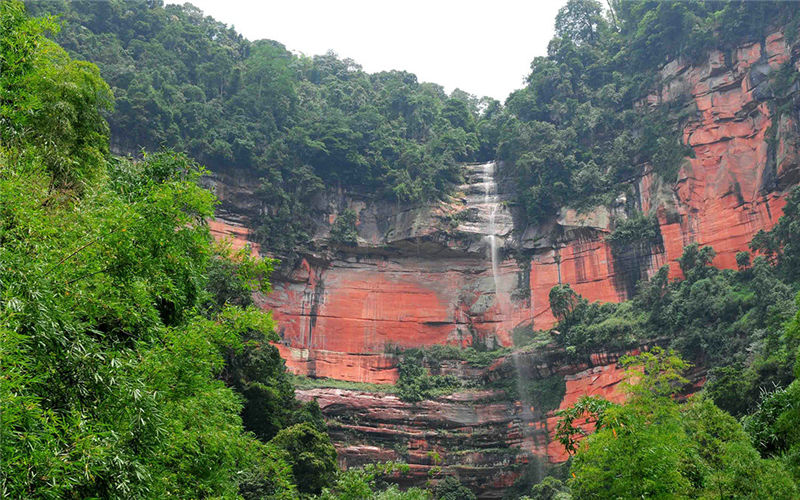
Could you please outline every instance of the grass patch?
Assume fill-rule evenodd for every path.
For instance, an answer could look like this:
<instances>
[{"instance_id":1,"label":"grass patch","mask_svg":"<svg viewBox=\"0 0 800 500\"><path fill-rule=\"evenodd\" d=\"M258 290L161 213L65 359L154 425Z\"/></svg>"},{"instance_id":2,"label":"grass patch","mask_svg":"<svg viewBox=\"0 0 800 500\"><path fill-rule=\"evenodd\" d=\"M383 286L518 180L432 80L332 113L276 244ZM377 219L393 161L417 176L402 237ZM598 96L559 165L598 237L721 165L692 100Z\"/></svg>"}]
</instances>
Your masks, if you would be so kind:
<instances>
[{"instance_id":1,"label":"grass patch","mask_svg":"<svg viewBox=\"0 0 800 500\"><path fill-rule=\"evenodd\" d=\"M397 392L396 386L392 384L380 384L361 382L346 381L328 378L315 378L299 375L290 375L290 380L295 389L333 388L358 391L380 393L393 393Z\"/></svg>"}]
</instances>

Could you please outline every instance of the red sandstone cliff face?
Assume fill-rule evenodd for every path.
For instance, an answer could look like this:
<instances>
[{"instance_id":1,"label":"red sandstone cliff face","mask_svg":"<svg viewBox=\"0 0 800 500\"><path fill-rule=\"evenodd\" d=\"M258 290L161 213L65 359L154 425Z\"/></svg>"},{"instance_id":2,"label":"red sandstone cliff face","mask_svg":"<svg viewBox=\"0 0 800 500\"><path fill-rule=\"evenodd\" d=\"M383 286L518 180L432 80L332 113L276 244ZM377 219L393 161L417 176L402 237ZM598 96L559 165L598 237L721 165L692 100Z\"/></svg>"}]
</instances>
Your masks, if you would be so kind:
<instances>
[{"instance_id":1,"label":"red sandstone cliff face","mask_svg":"<svg viewBox=\"0 0 800 500\"><path fill-rule=\"evenodd\" d=\"M672 278L681 275L677 262L685 246L693 242L714 247L717 253L714 264L723 268L736 268L735 253L747 249L750 240L759 230L772 228L782 213L784 190L798 181L798 127L795 118L784 115L775 124L768 102L770 95L768 75L789 61L792 55L781 32L770 35L763 42L746 45L731 53L712 52L703 66L690 66L675 60L661 70L663 85L660 91L651 95L643 105L681 101L696 110L683 128L683 141L694 151L694 157L686 159L676 183L668 184L650 171L638 181L639 205L644 213L657 213L663 242L637 264L641 273L650 275L661 266L669 265ZM546 327L554 322L547 303L548 291L561 280L590 300L619 301L628 297L623 273L626 263L615 259L603 238L608 228L608 218L596 217L581 221L565 212L561 222L564 228L581 227L591 230L553 245L554 249L537 253L533 258L531 272L531 300L538 327ZM775 151L768 140L769 132L774 134ZM602 215L609 210L600 206L597 211Z\"/></svg>"},{"instance_id":2,"label":"red sandstone cliff face","mask_svg":"<svg viewBox=\"0 0 800 500\"><path fill-rule=\"evenodd\" d=\"M327 388L299 390L297 396L304 401L317 400L325 417L342 466L350 467L372 462L398 460L410 464L410 472L397 480L404 485L421 485L452 474L483 498L498 498L520 475L524 468L545 462L563 462L569 457L554 437L557 419L552 411L544 412L533 402L510 401L502 390L486 390L462 392L416 403L404 402L394 395ZM554 352L552 360L536 356L521 359L526 366L524 374L517 374L509 359L501 360L491 368L482 370L479 377L493 378L555 376L562 379L566 393L558 408L566 408L584 394L598 395L617 402L624 396L616 389L625 372L614 363L616 355L595 359L601 364L575 366Z\"/></svg>"},{"instance_id":3,"label":"red sandstone cliff face","mask_svg":"<svg viewBox=\"0 0 800 500\"><path fill-rule=\"evenodd\" d=\"M690 108L690 117L682 126L683 141L695 152L684 163L674 184L648 171L637 181L638 205L644 213L656 213L663 241L635 255L616 255L605 241L613 216L623 216L617 207L599 207L585 215L565 208L558 219L543 227L516 228L516 233L497 231L504 242L493 263L479 228L486 226L486 204L491 192L477 181L447 202L427 207L401 207L337 193L317 201L323 216L314 239L320 244L274 278L274 292L257 303L274 311L281 338L279 348L291 371L312 376L364 382L391 383L396 380L394 348L447 343L465 345L475 342L509 345L513 327L531 324L541 330L555 323L547 300L551 287L565 282L589 300L616 301L627 299L633 281L669 264L672 277L680 274L676 261L687 243L714 246L719 267L734 268L736 252L745 250L755 232L773 227L782 212L785 189L800 182L800 129L797 116L773 116L768 74L795 60L781 32L760 41L729 53L713 52L702 65L691 66L675 60L661 70L663 86L642 103L643 107L671 101ZM531 404L505 400L495 392L462 393L417 404L402 403L395 396L328 389L301 391L301 398L319 400L344 465L401 458L413 465L409 483L425 483L433 466L428 450L441 454L447 473L456 474L486 496L514 481L520 465L539 457L555 463L567 459L563 449L552 439L555 417ZM224 207L211 227L215 235L233 237L235 249L254 239L248 228L260 213L252 181L228 173L213 180ZM612 359L597 360L590 366L543 364L549 371L531 377L562 376L566 392L558 407L566 408L582 394L597 394L616 401L621 397L616 387L623 375ZM359 245L351 248L326 247L325 238L337 214L347 207L358 213ZM506 362L473 377L516 377Z\"/></svg>"},{"instance_id":4,"label":"red sandstone cliff face","mask_svg":"<svg viewBox=\"0 0 800 500\"><path fill-rule=\"evenodd\" d=\"M687 158L674 185L650 172L637 182L641 211L658 214L663 243L640 256L615 256L605 240L615 208L601 207L586 215L566 209L550 226L528 228L520 234L506 237L494 275L486 244L476 232L486 207L480 204L482 181L467 185L464 192L446 203L428 207L400 207L334 194L318 203L328 215L314 239L323 243L337 212L346 207L358 213L359 246L354 249L321 247L276 278L273 295L260 298L260 304L274 310L282 340L281 350L291 370L308 375L369 382L391 382L397 377L387 347L411 347L442 343L467 344L476 341L508 345L513 327L532 322L537 329L548 328L555 322L549 308L548 291L559 282L568 283L588 300L617 301L627 298L636 279L669 264L672 277L680 273L676 262L685 245L694 242L716 248L716 266L735 268L735 253L745 249L757 230L770 228L782 213L784 189L798 181L798 125L794 117L784 115L773 124L768 76L792 57L782 33L775 33L760 43L745 46L727 55L714 51L703 65L691 66L675 61L662 68L663 87L641 105L679 101L695 111L683 126L683 141L694 150L694 158ZM213 228L218 234L229 233L239 242L251 238L242 220L232 220L231 213L257 213L246 182L230 182L230 177L216 184L226 212Z\"/></svg>"}]
</instances>

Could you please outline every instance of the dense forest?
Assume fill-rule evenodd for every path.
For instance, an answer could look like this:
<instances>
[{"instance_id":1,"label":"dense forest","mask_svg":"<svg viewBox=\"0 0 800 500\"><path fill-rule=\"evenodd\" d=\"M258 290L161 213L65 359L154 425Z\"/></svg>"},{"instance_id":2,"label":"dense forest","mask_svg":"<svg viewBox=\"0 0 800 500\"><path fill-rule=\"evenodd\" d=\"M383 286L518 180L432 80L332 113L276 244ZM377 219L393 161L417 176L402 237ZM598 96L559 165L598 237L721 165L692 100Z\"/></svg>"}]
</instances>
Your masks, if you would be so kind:
<instances>
[{"instance_id":1,"label":"dense forest","mask_svg":"<svg viewBox=\"0 0 800 500\"><path fill-rule=\"evenodd\" d=\"M498 101L479 100L459 90L448 96L439 85L418 82L415 75L402 71L366 74L354 60L342 60L332 53L310 57L293 55L277 42L264 40L252 42L188 4L163 6L149 2L30 2L32 12L58 14L64 27L56 39L69 52L97 64L116 97L116 106L109 116L113 149L123 154L165 146L184 152L212 169L246 168L264 179L260 195L270 210L258 229L260 241L275 252L289 253L309 240L310 199L328 186L337 185L402 202L420 203L444 195L459 179L458 161L493 157L493 144L482 143L480 132L500 109Z\"/></svg>"},{"instance_id":2,"label":"dense forest","mask_svg":"<svg viewBox=\"0 0 800 500\"><path fill-rule=\"evenodd\" d=\"M276 339L271 315L252 306L252 291L267 292L273 263L213 242L204 221L214 213L215 198L197 184L205 170L183 154L168 151L148 154L138 161L109 156L108 126L102 116L113 104L113 94L93 64L74 60L45 35L59 32L53 19L28 17L21 1L0 2L0 119L2 139L0 150L0 355L3 363L0 381L0 495L12 498L291 498L323 494L324 498L371 498L377 475L399 470L394 466L337 473L336 456L316 405L296 402L283 362L270 341ZM381 494L386 498L398 498L394 486ZM404 498L419 498L413 489Z\"/></svg>"},{"instance_id":3,"label":"dense forest","mask_svg":"<svg viewBox=\"0 0 800 500\"><path fill-rule=\"evenodd\" d=\"M408 468L394 462L341 471L317 405L296 401L292 382L272 341L277 340L271 315L254 306L253 291L268 292L274 262L212 241L207 224L218 201L198 183L207 170L249 169L262 179L259 195L269 209L259 222L258 238L269 251L284 255L309 243L310 197L332 185L411 205L446 197L460 181L459 162L504 159L529 223L551 217L562 207L608 203L632 188L630 181L647 165L670 180L687 152L678 133L685 108L635 106L654 86L658 67L672 58L700 59L713 47L729 48L760 37L780 23L796 34L800 10L791 2L707 2L611 1L609 10L593 0L570 0L558 15L548 55L534 60L526 84L504 103L422 82L408 72L365 73L355 62L329 55L295 56L277 41L250 41L190 5L164 5L159 1L1 1L0 13L0 495L15 498L194 498L457 499L473 495L453 478L402 491L390 482ZM713 248L689 245L680 261L683 279L669 280L666 268L638 284L634 299L620 304L589 303L564 284L549 294L558 332L515 331L516 347L525 349L553 340L576 360L600 347L626 349L653 342L663 347L622 361L630 369L624 405L587 396L559 414L558 436L572 457L566 467L514 494L537 499L600 498L798 498L800 485L800 190L795 189L776 228L759 234L737 258L738 271L713 268ZM458 388L459 381L426 373L423 358L457 356L485 366L506 352L456 352L408 352L400 367L399 396L413 401ZM631 218L608 238L623 245L652 230L652 221L631 207ZM797 83L797 73L778 72L772 88L784 112L796 112L796 103L784 94ZM708 369L708 382L701 393L686 398L690 365ZM336 233L344 242L354 239L344 226ZM580 425L587 420L596 424L590 436Z\"/></svg>"}]
</instances>

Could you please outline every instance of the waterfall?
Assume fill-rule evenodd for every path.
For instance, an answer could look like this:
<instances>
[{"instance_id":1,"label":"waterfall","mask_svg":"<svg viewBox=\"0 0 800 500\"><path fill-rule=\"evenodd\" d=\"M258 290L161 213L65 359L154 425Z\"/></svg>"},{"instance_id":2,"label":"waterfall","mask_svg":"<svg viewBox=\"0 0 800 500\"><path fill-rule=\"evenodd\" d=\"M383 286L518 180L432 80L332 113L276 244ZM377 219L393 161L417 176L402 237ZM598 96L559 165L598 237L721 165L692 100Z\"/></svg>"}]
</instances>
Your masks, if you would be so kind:
<instances>
[{"instance_id":1,"label":"waterfall","mask_svg":"<svg viewBox=\"0 0 800 500\"><path fill-rule=\"evenodd\" d=\"M488 162L481 164L466 164L466 183L460 187L465 192L467 205L470 215L468 219L460 223L458 229L462 232L478 235L487 252L487 258L491 263L495 296L499 290L499 268L501 261L501 252L505 243L505 239L511 232L513 228L513 223L511 215L498 192L498 186L495 178L496 172L496 162Z\"/></svg>"},{"instance_id":2,"label":"waterfall","mask_svg":"<svg viewBox=\"0 0 800 500\"><path fill-rule=\"evenodd\" d=\"M459 231L480 236L478 240L488 253L487 258L491 263L491 269L494 288L493 292L497 310L502 316L505 312L500 297L500 278L499 267L501 263L501 252L505 245L505 240L513 231L513 220L510 212L503 202L503 198L499 192L496 177L497 164L493 162L479 164L468 164L465 171L466 183L460 187L465 194L469 217L458 225ZM537 430L534 425L537 420L538 403L532 400L527 382L531 375L526 368L526 360L515 350L510 357L515 370L516 388L519 398L519 404L517 416L523 441L522 447L531 451L534 447L535 434ZM543 472L539 463L538 475Z\"/></svg>"},{"instance_id":3,"label":"waterfall","mask_svg":"<svg viewBox=\"0 0 800 500\"><path fill-rule=\"evenodd\" d=\"M499 255L497 231L495 222L499 201L497 190L497 184L495 178L495 162L489 162L483 165L484 204L487 208L488 214L485 234L485 238L488 242L489 250L489 257L491 262L496 301L498 290L498 281Z\"/></svg>"}]
</instances>

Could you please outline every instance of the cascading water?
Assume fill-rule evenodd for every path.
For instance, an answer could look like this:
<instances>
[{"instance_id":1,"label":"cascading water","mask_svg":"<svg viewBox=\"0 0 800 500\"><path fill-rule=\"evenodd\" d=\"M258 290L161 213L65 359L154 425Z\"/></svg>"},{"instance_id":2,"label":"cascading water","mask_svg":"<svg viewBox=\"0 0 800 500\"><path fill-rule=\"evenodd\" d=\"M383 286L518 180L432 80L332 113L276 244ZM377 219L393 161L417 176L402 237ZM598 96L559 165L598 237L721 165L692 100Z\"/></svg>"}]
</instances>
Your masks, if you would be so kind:
<instances>
[{"instance_id":1,"label":"cascading water","mask_svg":"<svg viewBox=\"0 0 800 500\"><path fill-rule=\"evenodd\" d=\"M474 207L475 215L471 222L463 224L460 228L464 231L480 234L487 247L488 257L490 261L494 288L495 304L501 316L505 313L500 296L499 270L500 262L500 252L505 243L504 237L510 233L513 224L510 214L502 202L495 177L496 171L496 162L468 166L467 178L468 183L463 187L468 194L466 202ZM533 424L537 419L534 413L534 405L525 382L527 376L524 369L524 361L516 350L511 355L516 374L516 387L519 399L519 423L524 441L532 441L534 432ZM523 444L523 446L533 448L533 442ZM543 472L540 466L539 474Z\"/></svg>"},{"instance_id":2,"label":"cascading water","mask_svg":"<svg viewBox=\"0 0 800 500\"><path fill-rule=\"evenodd\" d=\"M497 303L498 284L499 254L497 233L495 222L497 210L499 203L497 188L497 184L494 177L495 171L495 162L490 162L483 165L484 185L484 204L488 210L488 218L485 237L489 245L489 257L491 261L492 270L495 292L495 298Z\"/></svg>"},{"instance_id":3,"label":"cascading water","mask_svg":"<svg viewBox=\"0 0 800 500\"><path fill-rule=\"evenodd\" d=\"M487 258L490 262L494 288L495 302L499 312L503 315L502 304L497 298L502 286L499 269L501 264L501 255L505 242L505 238L510 234L513 227L512 217L502 200L495 177L496 171L496 162L490 162L481 164L470 164L466 166L466 183L461 187L466 194L466 201L470 216L468 220L462 222L459 226L459 231L480 235L482 243L486 246Z\"/></svg>"}]
</instances>

